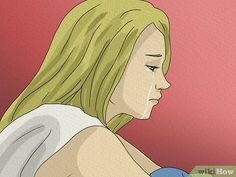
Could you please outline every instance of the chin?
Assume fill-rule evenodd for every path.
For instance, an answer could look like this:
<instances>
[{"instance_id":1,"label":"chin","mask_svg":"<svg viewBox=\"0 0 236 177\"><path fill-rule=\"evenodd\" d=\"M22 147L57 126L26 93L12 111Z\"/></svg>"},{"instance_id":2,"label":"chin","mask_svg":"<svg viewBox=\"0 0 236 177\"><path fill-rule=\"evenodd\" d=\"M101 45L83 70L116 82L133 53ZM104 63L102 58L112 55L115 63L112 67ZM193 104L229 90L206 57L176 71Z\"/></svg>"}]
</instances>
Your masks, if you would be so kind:
<instances>
[{"instance_id":1,"label":"chin","mask_svg":"<svg viewBox=\"0 0 236 177\"><path fill-rule=\"evenodd\" d=\"M143 117L143 113L137 112L131 112L133 113L129 112L131 113L126 113L137 119L144 120L145 118L145 120L150 118L150 112L146 112L146 113Z\"/></svg>"},{"instance_id":2,"label":"chin","mask_svg":"<svg viewBox=\"0 0 236 177\"><path fill-rule=\"evenodd\" d=\"M138 118L136 119L145 120L150 118L150 115L146 115L144 116L139 114L140 115L136 117Z\"/></svg>"}]
</instances>

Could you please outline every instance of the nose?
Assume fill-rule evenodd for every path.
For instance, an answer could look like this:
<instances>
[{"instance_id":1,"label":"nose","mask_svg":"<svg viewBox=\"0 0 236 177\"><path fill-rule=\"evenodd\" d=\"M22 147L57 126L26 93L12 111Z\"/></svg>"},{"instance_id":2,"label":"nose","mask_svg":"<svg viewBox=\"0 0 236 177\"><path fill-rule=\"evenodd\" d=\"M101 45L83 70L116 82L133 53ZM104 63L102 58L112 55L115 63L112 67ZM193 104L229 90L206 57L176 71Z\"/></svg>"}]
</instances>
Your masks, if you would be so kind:
<instances>
[{"instance_id":1,"label":"nose","mask_svg":"<svg viewBox=\"0 0 236 177\"><path fill-rule=\"evenodd\" d=\"M171 85L166 79L163 74L161 78L162 79L157 80L156 85L155 83L155 88L158 90L168 89Z\"/></svg>"}]
</instances>

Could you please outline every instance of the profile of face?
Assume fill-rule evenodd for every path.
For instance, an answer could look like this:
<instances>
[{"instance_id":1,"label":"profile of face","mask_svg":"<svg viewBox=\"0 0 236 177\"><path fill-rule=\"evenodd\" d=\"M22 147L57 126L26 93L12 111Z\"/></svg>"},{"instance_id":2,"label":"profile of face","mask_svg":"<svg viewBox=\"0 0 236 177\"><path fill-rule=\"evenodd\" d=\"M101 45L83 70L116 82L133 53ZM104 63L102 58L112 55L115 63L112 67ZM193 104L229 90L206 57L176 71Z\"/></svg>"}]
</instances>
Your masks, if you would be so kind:
<instances>
[{"instance_id":1,"label":"profile of face","mask_svg":"<svg viewBox=\"0 0 236 177\"><path fill-rule=\"evenodd\" d=\"M152 109L154 105L158 104L161 97L161 91L168 88L170 84L166 79L163 73L162 66L164 62L165 58L165 42L163 34L152 24L145 28L145 29L138 38L135 45L133 50L128 64L120 81L114 91L109 101L107 111L107 115L106 119L108 121L114 116L120 113L125 113L139 119L145 119L149 118Z\"/></svg>"}]
</instances>

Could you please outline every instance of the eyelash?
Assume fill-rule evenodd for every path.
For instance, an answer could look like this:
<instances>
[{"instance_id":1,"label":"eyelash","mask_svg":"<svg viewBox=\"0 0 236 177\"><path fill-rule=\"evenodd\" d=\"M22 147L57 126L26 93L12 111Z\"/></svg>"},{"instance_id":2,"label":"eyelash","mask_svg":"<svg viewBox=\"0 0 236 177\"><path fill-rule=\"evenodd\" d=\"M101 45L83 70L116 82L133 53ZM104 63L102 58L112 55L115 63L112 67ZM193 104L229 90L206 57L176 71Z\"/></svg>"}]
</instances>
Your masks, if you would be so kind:
<instances>
[{"instance_id":1,"label":"eyelash","mask_svg":"<svg viewBox=\"0 0 236 177\"><path fill-rule=\"evenodd\" d=\"M160 68L161 67L159 67L148 65L144 65L148 67L148 69L150 69L153 73L155 69Z\"/></svg>"}]
</instances>

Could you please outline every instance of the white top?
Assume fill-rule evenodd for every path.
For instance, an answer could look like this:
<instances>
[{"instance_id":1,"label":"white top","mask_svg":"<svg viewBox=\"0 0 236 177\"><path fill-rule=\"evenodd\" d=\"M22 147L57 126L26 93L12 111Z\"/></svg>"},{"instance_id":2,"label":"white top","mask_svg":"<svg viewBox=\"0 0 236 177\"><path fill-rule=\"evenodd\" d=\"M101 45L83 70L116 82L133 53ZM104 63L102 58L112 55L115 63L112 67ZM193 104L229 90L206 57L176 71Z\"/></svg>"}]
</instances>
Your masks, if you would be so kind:
<instances>
[{"instance_id":1,"label":"white top","mask_svg":"<svg viewBox=\"0 0 236 177\"><path fill-rule=\"evenodd\" d=\"M94 126L104 126L98 119L83 112L80 108L68 105L54 104L45 104L16 119L0 133L0 177L33 177L40 165L56 152L72 138L76 134L87 127Z\"/></svg>"}]
</instances>

